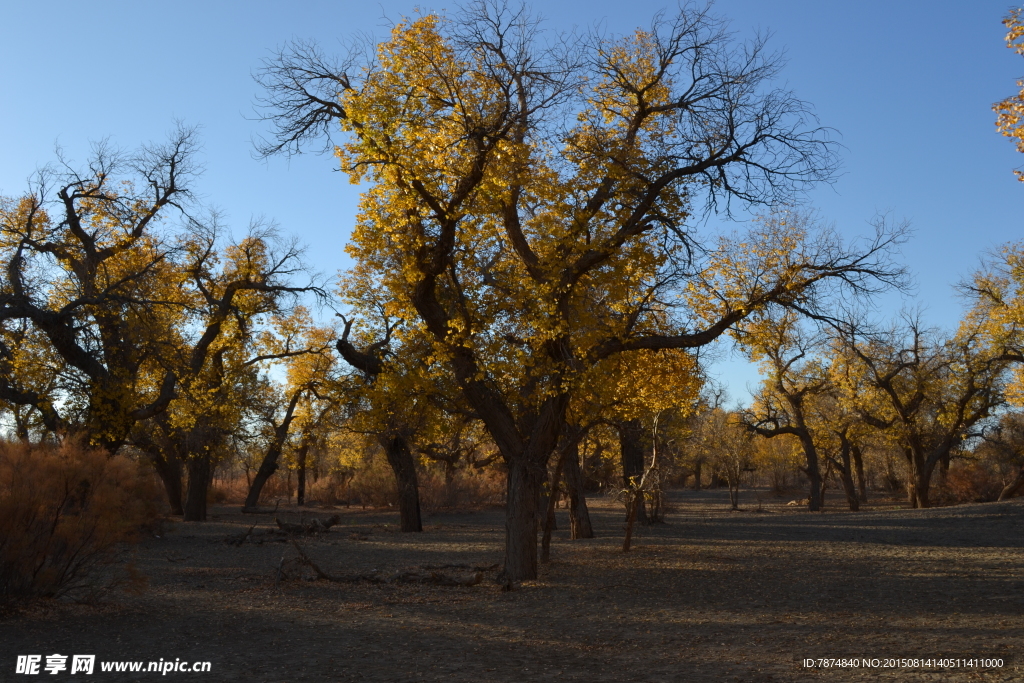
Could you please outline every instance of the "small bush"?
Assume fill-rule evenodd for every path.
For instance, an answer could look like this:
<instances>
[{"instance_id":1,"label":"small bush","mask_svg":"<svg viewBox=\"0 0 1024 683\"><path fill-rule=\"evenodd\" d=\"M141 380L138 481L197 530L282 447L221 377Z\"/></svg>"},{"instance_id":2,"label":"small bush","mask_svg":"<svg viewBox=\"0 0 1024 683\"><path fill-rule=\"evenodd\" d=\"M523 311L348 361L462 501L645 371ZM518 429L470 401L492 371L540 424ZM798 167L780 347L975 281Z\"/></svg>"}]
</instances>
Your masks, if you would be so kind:
<instances>
[{"instance_id":1,"label":"small bush","mask_svg":"<svg viewBox=\"0 0 1024 683\"><path fill-rule=\"evenodd\" d=\"M53 597L82 592L98 593L125 578L116 572L106 571L118 545L136 539L138 531L158 521L156 502L161 499L159 488L151 475L129 459L118 456L114 457L70 443L57 447L0 441L0 601L26 597Z\"/></svg>"}]
</instances>

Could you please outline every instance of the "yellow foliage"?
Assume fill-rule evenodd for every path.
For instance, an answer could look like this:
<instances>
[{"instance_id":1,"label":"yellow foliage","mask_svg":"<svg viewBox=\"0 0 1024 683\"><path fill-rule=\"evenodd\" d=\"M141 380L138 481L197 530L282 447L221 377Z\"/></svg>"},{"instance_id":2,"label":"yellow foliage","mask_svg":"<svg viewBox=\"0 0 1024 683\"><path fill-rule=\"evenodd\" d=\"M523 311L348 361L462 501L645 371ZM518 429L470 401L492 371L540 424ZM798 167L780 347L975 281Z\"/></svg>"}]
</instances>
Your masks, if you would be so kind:
<instances>
[{"instance_id":1,"label":"yellow foliage","mask_svg":"<svg viewBox=\"0 0 1024 683\"><path fill-rule=\"evenodd\" d=\"M1002 135L1015 139L1018 152L1024 152L1024 80L1017 80L1017 86L1021 89L1019 93L994 104L993 109L998 115L996 122L997 129ZM1003 21L1008 30L1006 37L1007 47L1024 56L1024 23L1021 9L1014 9ZM1014 172L1020 181L1024 181L1024 172L1018 170Z\"/></svg>"}]
</instances>

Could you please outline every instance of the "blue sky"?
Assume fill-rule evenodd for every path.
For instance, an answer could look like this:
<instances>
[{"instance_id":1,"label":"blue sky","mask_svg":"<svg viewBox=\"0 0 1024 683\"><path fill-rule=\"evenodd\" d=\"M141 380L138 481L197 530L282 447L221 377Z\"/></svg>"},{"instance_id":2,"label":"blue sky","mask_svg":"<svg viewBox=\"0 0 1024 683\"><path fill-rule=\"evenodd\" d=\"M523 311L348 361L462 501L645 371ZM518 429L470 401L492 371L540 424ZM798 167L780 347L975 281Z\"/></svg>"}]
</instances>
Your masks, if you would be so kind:
<instances>
[{"instance_id":1,"label":"blue sky","mask_svg":"<svg viewBox=\"0 0 1024 683\"><path fill-rule=\"evenodd\" d=\"M20 194L34 169L53 160L57 142L72 159L85 160L90 142L106 137L124 149L164 137L176 118L202 127L204 174L197 187L208 202L220 208L239 234L253 216L266 216L303 239L313 266L329 275L345 265L343 247L354 216L358 192L335 168L333 157L311 155L254 162L250 140L266 128L253 119L252 103L259 90L250 76L274 47L294 38L317 40L326 50L340 49L339 40L359 31L384 36L388 20L413 12L415 3L385 2L181 2L5 3L0 38L0 194ZM770 45L788 56L781 81L814 106L822 124L837 129L842 143L842 174L833 186L816 189L807 200L849 237L868 231L867 222L879 211L911 222L916 234L903 250L903 258L917 279L915 301L925 306L927 321L945 328L956 324L961 308L950 287L975 267L982 253L1021 237L1019 213L1024 187L1010 172L1024 160L994 129L991 103L1015 92L1015 79L1024 75L1024 59L1004 48L1002 19L1009 5L993 0L931 2L863 0L859 2L719 0L713 11L729 19L738 39L770 30ZM598 23L614 34L647 25L663 2L584 2L566 0L533 5L555 30ZM734 397L743 400L756 375L740 361L722 363L716 370ZM903 302L892 296L883 305L895 311ZM443 9L455 3L423 3L425 9Z\"/></svg>"}]
</instances>

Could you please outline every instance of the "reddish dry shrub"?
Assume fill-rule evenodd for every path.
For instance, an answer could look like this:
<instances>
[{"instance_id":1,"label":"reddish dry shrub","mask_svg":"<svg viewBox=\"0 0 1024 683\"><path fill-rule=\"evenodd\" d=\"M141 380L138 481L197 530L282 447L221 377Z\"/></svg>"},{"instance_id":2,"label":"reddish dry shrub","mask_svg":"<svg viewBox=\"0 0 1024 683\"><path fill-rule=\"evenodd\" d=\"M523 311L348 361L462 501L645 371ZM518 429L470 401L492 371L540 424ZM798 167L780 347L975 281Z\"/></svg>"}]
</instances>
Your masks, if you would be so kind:
<instances>
[{"instance_id":1,"label":"reddish dry shrub","mask_svg":"<svg viewBox=\"0 0 1024 683\"><path fill-rule=\"evenodd\" d=\"M981 462L957 462L951 466L946 477L945 483L940 490L940 502L952 504L993 501L997 499L1003 487L999 473L987 463Z\"/></svg>"},{"instance_id":2,"label":"reddish dry shrub","mask_svg":"<svg viewBox=\"0 0 1024 683\"><path fill-rule=\"evenodd\" d=\"M397 485L394 474L384 457L375 457L362 468L356 471L347 484L345 497L352 504L359 504L365 507L397 507L398 503Z\"/></svg>"},{"instance_id":3,"label":"reddish dry shrub","mask_svg":"<svg viewBox=\"0 0 1024 683\"><path fill-rule=\"evenodd\" d=\"M287 471L280 467L265 483L260 492L260 496L259 500L262 505L270 504L280 499L287 501L292 497L294 485L290 485L287 476ZM248 494L248 487L246 487L246 495Z\"/></svg>"},{"instance_id":4,"label":"reddish dry shrub","mask_svg":"<svg viewBox=\"0 0 1024 683\"><path fill-rule=\"evenodd\" d=\"M227 488L220 486L212 485L208 488L207 495L207 504L218 504L228 502L229 494Z\"/></svg>"},{"instance_id":5,"label":"reddish dry shrub","mask_svg":"<svg viewBox=\"0 0 1024 683\"><path fill-rule=\"evenodd\" d=\"M350 504L348 497L348 486L355 473L348 470L338 470L321 477L315 481L308 479L307 485L306 500L328 505Z\"/></svg>"},{"instance_id":6,"label":"reddish dry shrub","mask_svg":"<svg viewBox=\"0 0 1024 683\"><path fill-rule=\"evenodd\" d=\"M428 510L439 509L461 509L503 504L506 491L506 479L503 473L493 470L474 471L470 470L458 470L450 481L443 474L433 471L421 472L419 477L420 487L420 500L423 507Z\"/></svg>"},{"instance_id":7,"label":"reddish dry shrub","mask_svg":"<svg viewBox=\"0 0 1024 683\"><path fill-rule=\"evenodd\" d=\"M52 597L81 592L98 593L123 579L124 572L112 571L114 552L120 544L135 540L140 530L157 522L160 491L152 476L136 463L122 456L108 457L105 453L68 443L57 447L0 441L0 601L24 597Z\"/></svg>"}]
</instances>

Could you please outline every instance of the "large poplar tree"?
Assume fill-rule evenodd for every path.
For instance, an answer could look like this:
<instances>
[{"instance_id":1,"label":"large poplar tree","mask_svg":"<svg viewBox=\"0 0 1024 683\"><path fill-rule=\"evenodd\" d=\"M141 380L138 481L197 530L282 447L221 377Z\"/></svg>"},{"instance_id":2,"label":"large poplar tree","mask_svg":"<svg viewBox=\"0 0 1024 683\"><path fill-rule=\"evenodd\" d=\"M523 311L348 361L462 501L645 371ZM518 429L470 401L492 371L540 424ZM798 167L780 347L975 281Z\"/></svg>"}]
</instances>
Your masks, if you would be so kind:
<instances>
[{"instance_id":1,"label":"large poplar tree","mask_svg":"<svg viewBox=\"0 0 1024 683\"><path fill-rule=\"evenodd\" d=\"M624 37L546 35L525 10L479 1L447 17L427 15L402 21L364 60L332 64L315 46L294 43L261 72L267 116L277 127L262 151L291 153L341 126L345 136L336 153L352 181L366 184L349 251L361 268L378 273L391 318L416 322L404 329L429 341L434 369L450 375L497 445L508 467L505 573L511 581L536 577L538 501L548 462L562 433L570 401L590 367L616 355L664 349L695 349L713 341L753 311L772 305L811 307L820 289L838 281L856 286L885 273L885 234L857 249L847 249L826 233L813 237L783 221L760 224L748 235L717 239L701 234L694 213L709 207L787 202L811 183L827 179L834 168L832 148L803 101L771 84L781 63L760 41L737 44L709 11L686 7Z\"/></svg>"}]
</instances>

